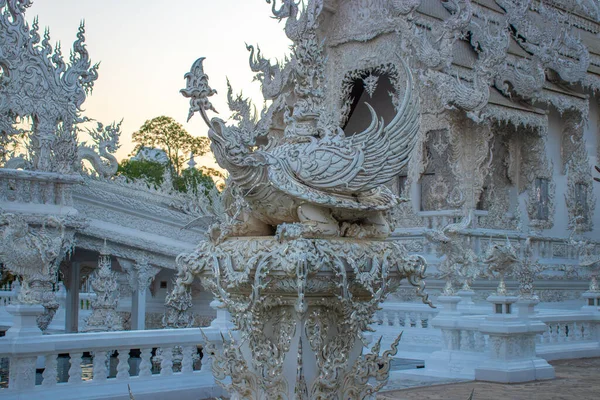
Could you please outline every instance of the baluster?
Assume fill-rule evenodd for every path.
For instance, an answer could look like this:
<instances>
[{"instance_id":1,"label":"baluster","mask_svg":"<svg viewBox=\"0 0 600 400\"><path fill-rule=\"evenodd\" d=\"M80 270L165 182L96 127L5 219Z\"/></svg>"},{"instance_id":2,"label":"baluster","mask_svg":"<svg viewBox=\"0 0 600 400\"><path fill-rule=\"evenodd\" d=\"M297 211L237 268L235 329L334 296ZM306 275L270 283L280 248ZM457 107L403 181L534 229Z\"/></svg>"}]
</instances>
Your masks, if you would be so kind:
<instances>
[{"instance_id":1,"label":"baluster","mask_svg":"<svg viewBox=\"0 0 600 400\"><path fill-rule=\"evenodd\" d=\"M143 348L145 349L141 349L141 360L139 374L140 377L144 377L151 376L152 374L151 368L152 368L151 358L152 354L152 348Z\"/></svg>"},{"instance_id":2,"label":"baluster","mask_svg":"<svg viewBox=\"0 0 600 400\"><path fill-rule=\"evenodd\" d=\"M401 326L399 314L400 313L396 312L394 314L393 325L394 327L399 328Z\"/></svg>"},{"instance_id":3,"label":"baluster","mask_svg":"<svg viewBox=\"0 0 600 400\"><path fill-rule=\"evenodd\" d=\"M559 342L561 342L562 343L567 341L567 336L566 332L567 330L567 325L563 323L562 323L558 325L559 327Z\"/></svg>"},{"instance_id":4,"label":"baluster","mask_svg":"<svg viewBox=\"0 0 600 400\"><path fill-rule=\"evenodd\" d=\"M409 312L405 312L404 315L404 328L407 329L411 327L411 321Z\"/></svg>"},{"instance_id":5,"label":"baluster","mask_svg":"<svg viewBox=\"0 0 600 400\"><path fill-rule=\"evenodd\" d=\"M389 321L387 312L384 311L383 314L383 319L382 324L384 327L388 327L389 325Z\"/></svg>"},{"instance_id":6,"label":"baluster","mask_svg":"<svg viewBox=\"0 0 600 400\"><path fill-rule=\"evenodd\" d=\"M95 382L100 382L106 380L108 376L107 361L107 351L96 351L93 355L93 376L92 380Z\"/></svg>"},{"instance_id":7,"label":"baluster","mask_svg":"<svg viewBox=\"0 0 600 400\"><path fill-rule=\"evenodd\" d=\"M579 341L577 342L581 341L582 335L583 337L583 333L581 330L581 324L580 322L576 322L573 324L573 328L575 331L575 336L574 340Z\"/></svg>"},{"instance_id":8,"label":"baluster","mask_svg":"<svg viewBox=\"0 0 600 400\"><path fill-rule=\"evenodd\" d=\"M170 347L166 347L162 348L162 355L160 376L169 376L173 374L173 368L172 370L173 362L172 358L173 354L173 349Z\"/></svg>"},{"instance_id":9,"label":"baluster","mask_svg":"<svg viewBox=\"0 0 600 400\"><path fill-rule=\"evenodd\" d=\"M201 371L207 373L211 374L212 372L212 358L207 352L206 348L203 345L202 350L201 367Z\"/></svg>"},{"instance_id":10,"label":"baluster","mask_svg":"<svg viewBox=\"0 0 600 400\"><path fill-rule=\"evenodd\" d=\"M44 371L42 375L43 379L42 384L44 386L52 386L56 385L57 381L57 354L45 354L45 362Z\"/></svg>"},{"instance_id":11,"label":"baluster","mask_svg":"<svg viewBox=\"0 0 600 400\"><path fill-rule=\"evenodd\" d=\"M567 323L566 326L566 336L567 334L566 340L570 342L574 341L575 340L574 335L574 324L572 323Z\"/></svg>"},{"instance_id":12,"label":"baluster","mask_svg":"<svg viewBox=\"0 0 600 400\"><path fill-rule=\"evenodd\" d=\"M422 322L422 318L421 313L416 313L416 328L423 328Z\"/></svg>"},{"instance_id":13,"label":"baluster","mask_svg":"<svg viewBox=\"0 0 600 400\"><path fill-rule=\"evenodd\" d=\"M482 333L478 331L475 331L474 334L475 351L479 352L483 352L485 348L485 341L484 337Z\"/></svg>"},{"instance_id":14,"label":"baluster","mask_svg":"<svg viewBox=\"0 0 600 400\"><path fill-rule=\"evenodd\" d=\"M83 353L70 353L70 367L68 373L69 377L68 379L68 383L75 384L80 384L82 381L82 373L81 364Z\"/></svg>"},{"instance_id":15,"label":"baluster","mask_svg":"<svg viewBox=\"0 0 600 400\"><path fill-rule=\"evenodd\" d=\"M590 340L591 338L591 334L590 323L586 321L582 325L583 340Z\"/></svg>"},{"instance_id":16,"label":"baluster","mask_svg":"<svg viewBox=\"0 0 600 400\"><path fill-rule=\"evenodd\" d=\"M129 372L130 368L129 363L129 349L125 349L121 350L118 350L118 359L117 372L116 379L128 379L130 376Z\"/></svg>"},{"instance_id":17,"label":"baluster","mask_svg":"<svg viewBox=\"0 0 600 400\"><path fill-rule=\"evenodd\" d=\"M182 346L182 355L183 355L181 372L184 374L191 374L193 371L193 356L197 351L196 346Z\"/></svg>"}]
</instances>

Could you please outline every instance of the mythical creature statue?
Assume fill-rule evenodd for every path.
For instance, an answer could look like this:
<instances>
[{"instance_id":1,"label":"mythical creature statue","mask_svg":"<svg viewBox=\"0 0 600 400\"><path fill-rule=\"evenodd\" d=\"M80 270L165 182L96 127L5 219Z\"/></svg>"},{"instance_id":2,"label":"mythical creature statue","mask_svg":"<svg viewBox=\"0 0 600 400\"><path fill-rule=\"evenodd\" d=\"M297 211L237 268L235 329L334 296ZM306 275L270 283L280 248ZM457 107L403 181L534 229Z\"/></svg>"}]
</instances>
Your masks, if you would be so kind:
<instances>
[{"instance_id":1,"label":"mythical creature statue","mask_svg":"<svg viewBox=\"0 0 600 400\"><path fill-rule=\"evenodd\" d=\"M450 224L442 229L429 229L424 232L424 236L432 243L436 246L437 255L446 257L439 263L438 270L442 273L441 277L446 279L447 283L445 291L448 295L453 291L452 286L452 280L457 280L462 281L462 290L469 290L473 280L480 276L481 272L478 266L478 257L469 244L464 232L470 225L472 220L472 213L470 213L458 223Z\"/></svg>"},{"instance_id":2,"label":"mythical creature statue","mask_svg":"<svg viewBox=\"0 0 600 400\"><path fill-rule=\"evenodd\" d=\"M434 70L443 71L449 68L452 63L454 50L453 49L454 43L463 36L463 31L468 27L473 15L473 9L470 0L450 0L452 1L441 3L453 14L439 27L432 28L431 32L415 27L415 35L416 39L413 44L418 59L426 68Z\"/></svg>"},{"instance_id":3,"label":"mythical creature statue","mask_svg":"<svg viewBox=\"0 0 600 400\"><path fill-rule=\"evenodd\" d=\"M406 90L394 118L386 125L370 106L372 121L367 130L349 136L335 123L331 122L323 104L323 73L325 61L321 43L316 34L316 20L322 8L322 1L313 1L299 18L302 33L294 44L294 85L286 111L284 136L273 134L265 124L253 122L247 106L243 113L237 112L238 126L226 126L223 120L215 118L209 121L206 111L213 108L207 98L216 92L208 86L208 76L203 71L203 57L196 61L186 76L187 86L181 93L190 99L190 118L197 110L208 124L212 150L220 166L229 171L231 180L248 204L250 214L243 217L244 223L221 227L221 236L234 235L270 235L276 226L279 238L339 236L364 237L386 237L391 231L383 213L398 204L399 199L384 185L397 175L406 165L416 142L420 121L420 103L409 67L405 63ZM293 12L296 3L286 1L279 12Z\"/></svg>"},{"instance_id":4,"label":"mythical creature statue","mask_svg":"<svg viewBox=\"0 0 600 400\"><path fill-rule=\"evenodd\" d=\"M490 246L486 252L483 262L489 265L488 270L491 277L496 273L499 276L500 280L497 290L497 295L506 295L508 294L504 280L505 276L512 274L515 268L518 264L520 260L516 249L507 238L506 244L501 244L495 243Z\"/></svg>"},{"instance_id":5,"label":"mythical creature statue","mask_svg":"<svg viewBox=\"0 0 600 400\"><path fill-rule=\"evenodd\" d=\"M84 142L78 146L78 161L86 160L90 162L94 170L102 177L107 178L116 174L118 167L118 162L115 156L110 153L115 153L119 147L119 141L121 122L105 126L98 121L96 129L87 131L95 143L91 146Z\"/></svg>"}]
</instances>

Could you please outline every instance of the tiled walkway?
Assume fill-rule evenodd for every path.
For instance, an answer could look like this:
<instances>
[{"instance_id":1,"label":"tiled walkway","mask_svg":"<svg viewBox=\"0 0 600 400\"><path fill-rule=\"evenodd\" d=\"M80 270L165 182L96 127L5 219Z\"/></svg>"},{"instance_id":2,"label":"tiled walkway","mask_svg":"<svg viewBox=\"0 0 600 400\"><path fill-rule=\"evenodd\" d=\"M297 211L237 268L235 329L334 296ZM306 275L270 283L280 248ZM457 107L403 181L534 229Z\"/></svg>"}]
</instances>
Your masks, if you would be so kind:
<instances>
[{"instance_id":1,"label":"tiled walkway","mask_svg":"<svg viewBox=\"0 0 600 400\"><path fill-rule=\"evenodd\" d=\"M541 381L519 384L502 384L479 382L472 382L437 385L382 393L378 395L378 399L394 400L467 400L474 389L473 400L585 400L593 400L600 399L600 358L591 358L589 359L563 360L551 362L555 369L557 379L549 381Z\"/></svg>"}]
</instances>

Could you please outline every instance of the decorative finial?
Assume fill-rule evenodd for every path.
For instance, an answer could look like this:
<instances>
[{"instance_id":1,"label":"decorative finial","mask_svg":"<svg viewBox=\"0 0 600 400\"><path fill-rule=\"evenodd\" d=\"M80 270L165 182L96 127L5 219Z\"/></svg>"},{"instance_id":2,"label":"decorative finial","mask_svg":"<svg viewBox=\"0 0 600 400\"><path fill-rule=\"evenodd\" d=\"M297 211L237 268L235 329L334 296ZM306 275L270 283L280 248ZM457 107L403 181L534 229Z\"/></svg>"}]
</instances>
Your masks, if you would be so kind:
<instances>
[{"instance_id":1,"label":"decorative finial","mask_svg":"<svg viewBox=\"0 0 600 400\"><path fill-rule=\"evenodd\" d=\"M203 70L203 62L206 57L201 57L194 62L190 71L183 76L187 81L186 88L179 91L183 96L190 99L190 107L187 121L189 121L195 112L199 112L206 124L210 127L213 127L206 113L209 110L218 113L207 98L217 93L217 91L211 88L208 83L208 75L205 74Z\"/></svg>"}]
</instances>

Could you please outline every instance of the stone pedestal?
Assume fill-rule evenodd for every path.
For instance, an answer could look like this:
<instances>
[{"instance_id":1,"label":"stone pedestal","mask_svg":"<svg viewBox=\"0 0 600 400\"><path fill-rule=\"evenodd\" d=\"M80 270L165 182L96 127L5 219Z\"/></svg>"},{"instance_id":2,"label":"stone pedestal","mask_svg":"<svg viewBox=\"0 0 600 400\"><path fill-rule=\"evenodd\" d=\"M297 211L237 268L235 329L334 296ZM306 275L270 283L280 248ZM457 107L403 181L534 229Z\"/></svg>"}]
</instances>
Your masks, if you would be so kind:
<instances>
[{"instance_id":1,"label":"stone pedestal","mask_svg":"<svg viewBox=\"0 0 600 400\"><path fill-rule=\"evenodd\" d=\"M213 300L210 304L210 307L216 311L216 317L211 324L211 328L219 329L223 334L232 330L235 329L232 319L230 314L224 306L223 303L217 300Z\"/></svg>"},{"instance_id":2,"label":"stone pedestal","mask_svg":"<svg viewBox=\"0 0 600 400\"><path fill-rule=\"evenodd\" d=\"M431 322L433 327L442 330L442 350L434 352L425 360L425 367L428 375L435 376L453 378L474 379L474 368L485 358L474 336L477 320L465 320L464 316L459 310L458 306L462 304L463 297L457 296L439 296L436 302L444 307Z\"/></svg>"},{"instance_id":3,"label":"stone pedestal","mask_svg":"<svg viewBox=\"0 0 600 400\"><path fill-rule=\"evenodd\" d=\"M582 294L582 298L584 299L584 304L582 307L582 311L591 312L595 314L600 314L600 291L587 291Z\"/></svg>"},{"instance_id":4,"label":"stone pedestal","mask_svg":"<svg viewBox=\"0 0 600 400\"><path fill-rule=\"evenodd\" d=\"M5 310L13 316L13 324L11 328L7 330L5 337L8 338L34 336L41 336L42 332L38 326L37 322L37 318L44 313L44 308L42 305L16 304L7 305Z\"/></svg>"},{"instance_id":5,"label":"stone pedestal","mask_svg":"<svg viewBox=\"0 0 600 400\"><path fill-rule=\"evenodd\" d=\"M492 304L493 312L479 328L481 333L489 335L490 357L475 369L475 379L479 380L506 383L514 383L555 378L554 368L543 359L536 356L536 349L535 340L537 335L546 331L546 326L543 322L533 319L530 312L533 306L531 301L524 301L517 303L518 298L513 296L491 295L487 300ZM518 309L512 308L516 302L519 307Z\"/></svg>"},{"instance_id":6,"label":"stone pedestal","mask_svg":"<svg viewBox=\"0 0 600 400\"><path fill-rule=\"evenodd\" d=\"M230 313L231 321L238 330L238 338L227 336L224 342L206 344L205 351L212 359L212 370L217 381L235 398L263 399L370 398L387 382L391 358L396 352L397 340L390 350L379 355L380 347L377 340L371 350L372 355L361 355L363 344L361 339L381 301L406 278L421 290L425 265L422 257L408 256L398 244L384 240L332 239L299 239L279 240L273 237L245 238L231 238L219 244L203 241L195 252L178 257L180 269L176 289L187 290L185 286L191 282L190 276L198 276ZM220 315L215 325L228 326L227 315Z\"/></svg>"},{"instance_id":7,"label":"stone pedestal","mask_svg":"<svg viewBox=\"0 0 600 400\"><path fill-rule=\"evenodd\" d=\"M472 298L475 294L476 293L472 290L466 290L462 289L457 292L455 294L461 298L460 306L471 306L475 305L475 304L472 299Z\"/></svg>"}]
</instances>

